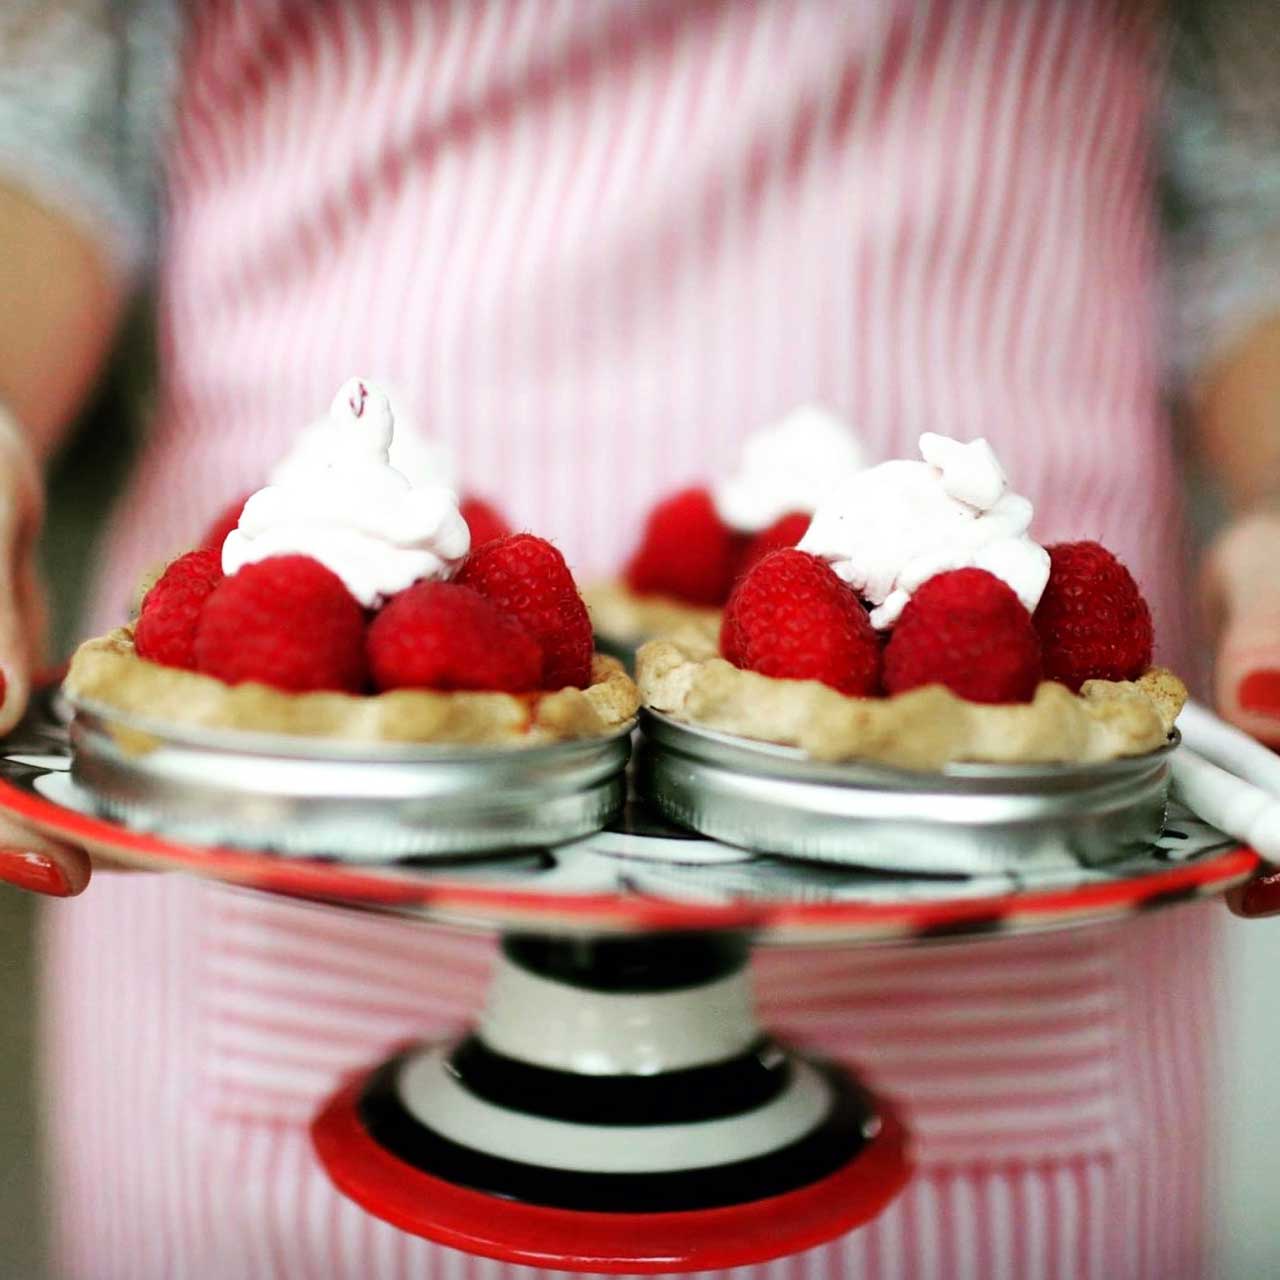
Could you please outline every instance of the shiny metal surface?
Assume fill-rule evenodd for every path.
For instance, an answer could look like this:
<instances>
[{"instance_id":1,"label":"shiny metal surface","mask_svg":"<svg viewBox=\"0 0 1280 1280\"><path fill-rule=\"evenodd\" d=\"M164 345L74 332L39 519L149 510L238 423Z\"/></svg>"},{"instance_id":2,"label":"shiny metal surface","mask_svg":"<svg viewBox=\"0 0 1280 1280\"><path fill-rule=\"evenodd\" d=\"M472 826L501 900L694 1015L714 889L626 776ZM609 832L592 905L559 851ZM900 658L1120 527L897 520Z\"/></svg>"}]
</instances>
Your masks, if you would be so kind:
<instances>
[{"instance_id":1,"label":"shiny metal surface","mask_svg":"<svg viewBox=\"0 0 1280 1280\"><path fill-rule=\"evenodd\" d=\"M868 764L815 762L797 750L692 727L653 712L644 712L635 769L638 790L669 819L716 840L761 852L904 872L964 875L1031 865L1066 854L1088 865L1104 864L1156 839L1164 824L1173 744L1142 757L1084 765L953 765L937 773L922 773Z\"/></svg>"},{"instance_id":2,"label":"shiny metal surface","mask_svg":"<svg viewBox=\"0 0 1280 1280\"><path fill-rule=\"evenodd\" d=\"M447 856L560 844L597 831L613 819L623 804L631 735L626 729L609 737L518 749L397 744L368 747L274 736L177 729L81 703L71 724L72 776L101 812L132 827L194 842L370 862L412 856Z\"/></svg>"},{"instance_id":3,"label":"shiny metal surface","mask_svg":"<svg viewBox=\"0 0 1280 1280\"><path fill-rule=\"evenodd\" d=\"M555 848L505 848L463 857L425 857L406 862L280 857L268 851L213 848L203 841L154 838L101 812L103 806L71 778L70 707L48 686L35 692L23 721L0 744L0 810L55 839L79 844L112 861L155 871L178 872L249 889L334 903L465 928L547 933L569 937L684 931L746 932L757 942L786 945L937 945L945 940L1036 933L1118 919L1221 892L1244 881L1258 867L1257 856L1171 801L1163 834L1105 865L1085 866L1065 849L1057 859L1013 855L1005 867L963 875L916 874L753 853L681 831L637 801L603 831Z\"/></svg>"}]
</instances>

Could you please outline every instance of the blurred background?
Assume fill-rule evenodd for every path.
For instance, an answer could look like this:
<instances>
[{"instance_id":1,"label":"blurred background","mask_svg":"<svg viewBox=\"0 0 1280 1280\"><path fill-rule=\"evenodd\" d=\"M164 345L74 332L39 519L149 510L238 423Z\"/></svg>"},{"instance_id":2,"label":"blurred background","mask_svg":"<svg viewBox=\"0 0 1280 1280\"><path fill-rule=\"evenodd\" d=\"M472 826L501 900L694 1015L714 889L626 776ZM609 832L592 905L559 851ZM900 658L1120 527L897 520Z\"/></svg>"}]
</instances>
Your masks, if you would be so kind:
<instances>
[{"instance_id":1,"label":"blurred background","mask_svg":"<svg viewBox=\"0 0 1280 1280\"><path fill-rule=\"evenodd\" d=\"M1280 1089L1272 1082L1280 1056L1280 1023L1274 989L1280 970L1280 921L1241 923L1222 911L1220 924L1229 944L1218 987L1226 1029L1215 1084L1221 1100L1218 1181L1221 1274L1231 1280L1280 1275ZM74 908L38 905L30 896L0 886L0 1280L55 1280L48 1267L45 1185L40 1164L36 978L38 913ZM55 607L53 652L64 655L76 634L78 613L93 566L92 549L108 506L130 464L146 414L151 348L145 305L132 320L95 398L53 466L48 519L43 545L44 564ZM1207 488L1198 486L1192 503L1202 537L1217 518ZM1280 208L1279 181L1271 194Z\"/></svg>"}]
</instances>

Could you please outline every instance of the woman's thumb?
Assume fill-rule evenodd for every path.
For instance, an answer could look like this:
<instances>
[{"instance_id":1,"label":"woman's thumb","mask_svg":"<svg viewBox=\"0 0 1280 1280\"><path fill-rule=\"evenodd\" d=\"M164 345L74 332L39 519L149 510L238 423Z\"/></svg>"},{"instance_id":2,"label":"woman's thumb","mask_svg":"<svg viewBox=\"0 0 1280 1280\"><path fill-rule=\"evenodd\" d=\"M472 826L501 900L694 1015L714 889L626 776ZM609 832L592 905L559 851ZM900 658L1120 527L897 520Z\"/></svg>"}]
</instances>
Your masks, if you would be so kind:
<instances>
[{"instance_id":1,"label":"woman's thumb","mask_svg":"<svg viewBox=\"0 0 1280 1280\"><path fill-rule=\"evenodd\" d=\"M1215 669L1215 699L1219 712L1234 724L1271 745L1280 745L1280 573L1280 516L1264 515L1250 517L1229 529L1219 541L1209 561L1211 594L1216 604L1218 639Z\"/></svg>"}]
</instances>

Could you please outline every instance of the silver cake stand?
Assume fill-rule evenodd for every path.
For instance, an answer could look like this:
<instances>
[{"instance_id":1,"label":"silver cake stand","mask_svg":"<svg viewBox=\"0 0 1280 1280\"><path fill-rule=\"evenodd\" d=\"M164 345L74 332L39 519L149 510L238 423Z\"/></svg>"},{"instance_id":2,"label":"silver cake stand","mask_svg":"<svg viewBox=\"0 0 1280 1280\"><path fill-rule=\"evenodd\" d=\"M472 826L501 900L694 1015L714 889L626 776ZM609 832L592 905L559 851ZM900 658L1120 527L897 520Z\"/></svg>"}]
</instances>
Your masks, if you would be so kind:
<instances>
[{"instance_id":1,"label":"silver cake stand","mask_svg":"<svg viewBox=\"0 0 1280 1280\"><path fill-rule=\"evenodd\" d=\"M826 776L790 755L652 721L637 761L635 793L625 794L628 738L511 753L403 749L359 754L287 741L176 732L88 706L74 719L49 689L0 748L0 805L29 824L119 863L196 875L249 889L501 933L501 954L485 1008L473 1032L455 1045L416 1045L338 1087L312 1125L316 1151L337 1186L375 1215L452 1247L509 1261L566 1270L635 1273L720 1269L801 1251L869 1221L903 1188L912 1171L907 1136L890 1103L869 1093L848 1070L790 1052L757 1024L745 969L751 944L879 945L1042 931L1119 917L1227 890L1253 873L1257 856L1182 811L1163 817L1167 756L1109 770L968 773L929 784L887 771ZM914 849L918 874L898 869Z\"/></svg>"}]
</instances>

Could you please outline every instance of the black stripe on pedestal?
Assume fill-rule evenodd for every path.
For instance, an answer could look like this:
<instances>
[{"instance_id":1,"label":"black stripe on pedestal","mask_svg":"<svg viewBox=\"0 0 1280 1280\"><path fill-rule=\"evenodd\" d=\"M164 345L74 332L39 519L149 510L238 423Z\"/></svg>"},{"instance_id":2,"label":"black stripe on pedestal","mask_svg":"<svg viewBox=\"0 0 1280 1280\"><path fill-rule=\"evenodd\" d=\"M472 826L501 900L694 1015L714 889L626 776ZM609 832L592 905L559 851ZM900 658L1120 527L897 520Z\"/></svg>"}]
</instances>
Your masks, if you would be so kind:
<instances>
[{"instance_id":1,"label":"black stripe on pedestal","mask_svg":"<svg viewBox=\"0 0 1280 1280\"><path fill-rule=\"evenodd\" d=\"M491 1104L525 1114L573 1123L614 1126L670 1125L699 1122L745 1113L771 1101L785 1090L791 1079L791 1065L780 1049L763 1036L744 1053L714 1063L652 1075L588 1075L537 1066L500 1054L472 1035L450 1054L449 1069L469 1092Z\"/></svg>"},{"instance_id":2,"label":"black stripe on pedestal","mask_svg":"<svg viewBox=\"0 0 1280 1280\"><path fill-rule=\"evenodd\" d=\"M542 1206L586 1212L647 1213L707 1209L755 1201L797 1189L832 1174L855 1157L866 1146L874 1112L865 1094L833 1068L819 1067L832 1088L833 1105L824 1120L806 1136L759 1157L703 1168L651 1173L606 1173L548 1168L491 1155L460 1145L427 1127L406 1109L397 1084L405 1056L389 1061L370 1078L358 1106L360 1120L374 1142L402 1162L429 1175L494 1196ZM626 1143L626 1131L619 1129L618 1142Z\"/></svg>"},{"instance_id":3,"label":"black stripe on pedestal","mask_svg":"<svg viewBox=\"0 0 1280 1280\"><path fill-rule=\"evenodd\" d=\"M558 983L607 994L648 994L689 990L729 976L744 968L748 953L747 938L731 934L674 933L632 937L558 938L539 935L507 934L502 939L503 954L513 964L527 972Z\"/></svg>"}]
</instances>

